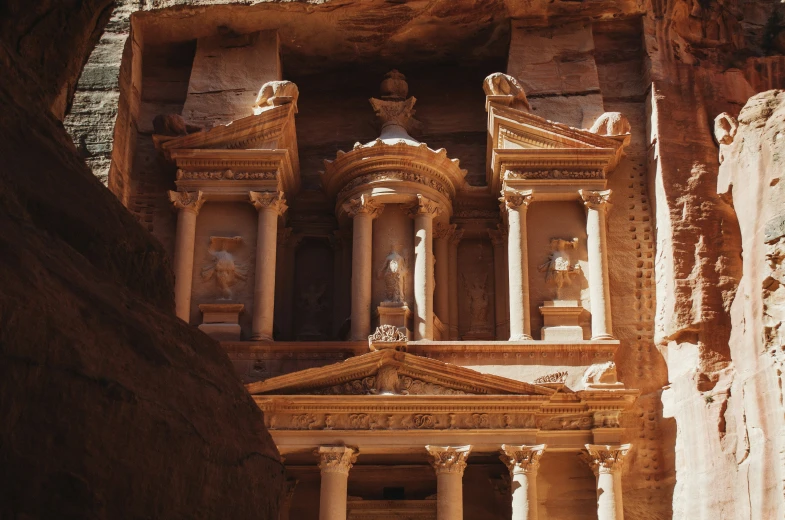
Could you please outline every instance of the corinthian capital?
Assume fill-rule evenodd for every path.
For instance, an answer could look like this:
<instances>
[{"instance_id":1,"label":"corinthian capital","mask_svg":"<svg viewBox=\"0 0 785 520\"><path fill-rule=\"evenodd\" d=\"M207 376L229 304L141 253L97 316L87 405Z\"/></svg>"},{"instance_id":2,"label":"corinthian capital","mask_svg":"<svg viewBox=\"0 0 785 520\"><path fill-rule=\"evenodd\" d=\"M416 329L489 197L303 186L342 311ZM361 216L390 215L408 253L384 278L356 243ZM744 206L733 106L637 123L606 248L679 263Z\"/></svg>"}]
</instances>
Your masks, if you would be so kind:
<instances>
[{"instance_id":1,"label":"corinthian capital","mask_svg":"<svg viewBox=\"0 0 785 520\"><path fill-rule=\"evenodd\" d=\"M522 207L525 209L533 200L533 190L506 189L503 192L502 196L499 200L505 205L507 209L518 209Z\"/></svg>"},{"instance_id":2,"label":"corinthian capital","mask_svg":"<svg viewBox=\"0 0 785 520\"><path fill-rule=\"evenodd\" d=\"M357 459L358 454L358 450L350 447L342 446L321 446L313 453L319 457L319 467L322 473L342 473L347 474Z\"/></svg>"},{"instance_id":3,"label":"corinthian capital","mask_svg":"<svg viewBox=\"0 0 785 520\"><path fill-rule=\"evenodd\" d=\"M359 214L367 214L374 218L378 217L384 209L384 205L377 202L367 195L361 195L361 196L351 199L346 203L342 205L343 210L352 218L356 217Z\"/></svg>"},{"instance_id":4,"label":"corinthian capital","mask_svg":"<svg viewBox=\"0 0 785 520\"><path fill-rule=\"evenodd\" d=\"M504 245L507 239L507 230L499 224L496 229L491 229L487 230L489 236L491 241L495 246Z\"/></svg>"},{"instance_id":5,"label":"corinthian capital","mask_svg":"<svg viewBox=\"0 0 785 520\"><path fill-rule=\"evenodd\" d=\"M595 474L602 473L613 473L617 471L621 471L623 460L631 447L631 444L615 445L595 445L587 444L585 446L588 453L587 461Z\"/></svg>"},{"instance_id":6,"label":"corinthian capital","mask_svg":"<svg viewBox=\"0 0 785 520\"><path fill-rule=\"evenodd\" d=\"M457 473L462 475L466 466L466 460L472 448L470 445L456 447L427 445L425 447L430 456L430 462L437 474L442 473Z\"/></svg>"},{"instance_id":7,"label":"corinthian capital","mask_svg":"<svg viewBox=\"0 0 785 520\"><path fill-rule=\"evenodd\" d=\"M417 202L410 208L410 216L413 217L420 215L427 215L433 218L441 214L443 210L442 211L441 205L437 202L422 195L417 195Z\"/></svg>"},{"instance_id":8,"label":"corinthian capital","mask_svg":"<svg viewBox=\"0 0 785 520\"><path fill-rule=\"evenodd\" d=\"M438 223L435 227L434 232L434 238L439 239L450 239L455 231L457 226L454 224L451 225L449 224Z\"/></svg>"},{"instance_id":9,"label":"corinthian capital","mask_svg":"<svg viewBox=\"0 0 785 520\"><path fill-rule=\"evenodd\" d=\"M544 444L531 446L523 445L510 445L504 444L501 448L502 454L499 459L506 464L512 474L531 473L536 473L539 467L540 458L547 446Z\"/></svg>"},{"instance_id":10,"label":"corinthian capital","mask_svg":"<svg viewBox=\"0 0 785 520\"><path fill-rule=\"evenodd\" d=\"M249 194L250 203L259 211L266 210L270 210L274 211L280 215L284 213L288 207L287 206L282 193L275 191L264 191L260 192L252 191Z\"/></svg>"},{"instance_id":11,"label":"corinthian capital","mask_svg":"<svg viewBox=\"0 0 785 520\"><path fill-rule=\"evenodd\" d=\"M611 190L595 191L583 190L579 190L579 194L587 208L598 209L605 206L609 201Z\"/></svg>"},{"instance_id":12,"label":"corinthian capital","mask_svg":"<svg viewBox=\"0 0 785 520\"><path fill-rule=\"evenodd\" d=\"M171 202L177 210L185 210L192 211L197 214L200 210L204 202L203 192L199 191L195 192L189 192L169 191L168 195Z\"/></svg>"}]
</instances>

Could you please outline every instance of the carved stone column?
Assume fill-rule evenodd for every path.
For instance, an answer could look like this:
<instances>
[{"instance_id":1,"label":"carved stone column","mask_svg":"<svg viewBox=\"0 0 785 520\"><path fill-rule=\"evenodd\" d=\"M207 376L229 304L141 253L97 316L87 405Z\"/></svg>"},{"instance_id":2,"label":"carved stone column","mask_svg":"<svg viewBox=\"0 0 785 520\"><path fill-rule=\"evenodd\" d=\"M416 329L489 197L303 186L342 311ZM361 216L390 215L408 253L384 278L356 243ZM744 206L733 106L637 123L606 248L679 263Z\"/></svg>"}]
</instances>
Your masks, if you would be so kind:
<instances>
[{"instance_id":1,"label":"carved stone column","mask_svg":"<svg viewBox=\"0 0 785 520\"><path fill-rule=\"evenodd\" d=\"M506 259L507 233L502 228L495 230L488 230L489 235L493 245L494 255L495 302L495 336L497 340L506 340L509 336L509 317L507 307L509 299L507 292L507 263Z\"/></svg>"},{"instance_id":2,"label":"carved stone column","mask_svg":"<svg viewBox=\"0 0 785 520\"><path fill-rule=\"evenodd\" d=\"M414 340L433 340L433 292L434 288L433 271L433 218L440 214L441 210L436 202L421 195L417 195L417 202L412 209L411 215L414 219L415 264L414 269Z\"/></svg>"},{"instance_id":3,"label":"carved stone column","mask_svg":"<svg viewBox=\"0 0 785 520\"><path fill-rule=\"evenodd\" d=\"M178 211L174 259L176 316L186 322L190 322L190 313L193 271L196 222L197 216L204 202L203 192L184 192L168 191L169 199Z\"/></svg>"},{"instance_id":4,"label":"carved stone column","mask_svg":"<svg viewBox=\"0 0 785 520\"><path fill-rule=\"evenodd\" d=\"M283 495L281 497L281 502L279 512L278 520L290 520L290 514L293 497L297 485L299 481L296 479L287 479L284 485Z\"/></svg>"},{"instance_id":5,"label":"carved stone column","mask_svg":"<svg viewBox=\"0 0 785 520\"><path fill-rule=\"evenodd\" d=\"M383 209L383 205L376 203L364 194L343 205L343 209L353 219L351 297L351 329L350 340L366 340L371 331L372 249L372 229L373 219L377 217Z\"/></svg>"},{"instance_id":6,"label":"carved stone column","mask_svg":"<svg viewBox=\"0 0 785 520\"><path fill-rule=\"evenodd\" d=\"M435 275L435 290L434 305L435 313L448 331L451 324L449 295L450 293L449 269L450 259L449 250L450 246L449 241L456 227L455 225L438 224L434 233Z\"/></svg>"},{"instance_id":7,"label":"carved stone column","mask_svg":"<svg viewBox=\"0 0 785 520\"><path fill-rule=\"evenodd\" d=\"M539 460L547 446L543 444L532 446L520 445L516 446L510 445L502 445L502 454L500 458L510 469L512 501L512 520L538 520L538 504L536 483Z\"/></svg>"},{"instance_id":8,"label":"carved stone column","mask_svg":"<svg viewBox=\"0 0 785 520\"><path fill-rule=\"evenodd\" d=\"M250 201L258 211L258 218L255 271L254 276L254 303L252 327L252 340L272 341L273 337L274 308L275 298L275 269L277 241L278 218L287 208L281 192L262 192L250 191L249 196Z\"/></svg>"},{"instance_id":9,"label":"carved stone column","mask_svg":"<svg viewBox=\"0 0 785 520\"><path fill-rule=\"evenodd\" d=\"M340 446L320 446L315 453L320 459L319 466L321 473L320 500L319 509L319 520L346 520L347 502L347 491L349 471L356 460L358 455L357 450L350 447Z\"/></svg>"},{"instance_id":10,"label":"carved stone column","mask_svg":"<svg viewBox=\"0 0 785 520\"><path fill-rule=\"evenodd\" d=\"M588 453L588 462L596 477L597 489L597 504L598 520L623 520L624 516L623 510L622 489L621 480L623 459L631 448L631 444L617 445L593 445L587 444L586 449Z\"/></svg>"},{"instance_id":11,"label":"carved stone column","mask_svg":"<svg viewBox=\"0 0 785 520\"><path fill-rule=\"evenodd\" d=\"M459 340L458 321L459 308L458 305L458 245L463 236L464 230L460 229L456 229L449 240L449 313L449 322L450 340Z\"/></svg>"},{"instance_id":12,"label":"carved stone column","mask_svg":"<svg viewBox=\"0 0 785 520\"><path fill-rule=\"evenodd\" d=\"M592 340L613 339L608 276L606 231L606 213L611 190L597 191L579 190L580 195L587 210L587 247L589 282L592 334Z\"/></svg>"},{"instance_id":13,"label":"carved stone column","mask_svg":"<svg viewBox=\"0 0 785 520\"><path fill-rule=\"evenodd\" d=\"M531 340L531 330L529 298L528 254L526 217L528 206L533 200L532 190L513 190L509 189L504 191L502 199L507 209L508 221L508 262L510 333L510 341Z\"/></svg>"},{"instance_id":14,"label":"carved stone column","mask_svg":"<svg viewBox=\"0 0 785 520\"><path fill-rule=\"evenodd\" d=\"M462 479L466 464L466 460L471 450L472 446L447 447L429 445L425 447L430 456L430 461L435 471L437 478L437 520L463 520L463 513Z\"/></svg>"}]
</instances>

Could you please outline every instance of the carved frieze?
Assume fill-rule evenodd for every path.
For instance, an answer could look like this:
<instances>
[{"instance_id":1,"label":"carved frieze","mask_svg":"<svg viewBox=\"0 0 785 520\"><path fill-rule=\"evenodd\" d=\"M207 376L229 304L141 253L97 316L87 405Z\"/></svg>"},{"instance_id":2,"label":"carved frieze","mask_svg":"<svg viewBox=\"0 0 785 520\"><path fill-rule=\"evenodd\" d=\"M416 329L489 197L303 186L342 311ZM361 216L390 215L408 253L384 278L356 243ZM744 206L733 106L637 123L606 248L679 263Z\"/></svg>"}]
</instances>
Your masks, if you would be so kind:
<instances>
[{"instance_id":1,"label":"carved frieze","mask_svg":"<svg viewBox=\"0 0 785 520\"><path fill-rule=\"evenodd\" d=\"M235 180L277 180L279 173L278 171L251 172L245 171L234 171L230 169L211 171L193 171L177 169L176 180L226 180L230 181Z\"/></svg>"},{"instance_id":2,"label":"carved frieze","mask_svg":"<svg viewBox=\"0 0 785 520\"><path fill-rule=\"evenodd\" d=\"M266 414L267 427L272 430L346 430L350 431L367 430L467 430L490 429L545 429L554 430L561 429L556 427L542 428L538 425L546 422L538 419L534 413L428 413L385 413L369 411L367 412L321 413L284 413ZM585 428L572 427L574 423L567 421L564 430L590 429L593 420L589 415L580 424L587 424ZM554 426L558 423L547 423L548 426Z\"/></svg>"},{"instance_id":3,"label":"carved frieze","mask_svg":"<svg viewBox=\"0 0 785 520\"><path fill-rule=\"evenodd\" d=\"M588 170L570 170L558 169L536 170L513 170L509 169L504 172L504 179L529 180L579 179L605 179L605 173L602 169Z\"/></svg>"},{"instance_id":4,"label":"carved frieze","mask_svg":"<svg viewBox=\"0 0 785 520\"><path fill-rule=\"evenodd\" d=\"M363 175L356 177L347 183L340 191L337 198L340 199L351 191L360 186L364 186L375 182L390 181L401 181L412 182L427 186L439 192L448 197L452 196L451 190L444 184L438 180L418 173L403 171L384 171Z\"/></svg>"}]
</instances>

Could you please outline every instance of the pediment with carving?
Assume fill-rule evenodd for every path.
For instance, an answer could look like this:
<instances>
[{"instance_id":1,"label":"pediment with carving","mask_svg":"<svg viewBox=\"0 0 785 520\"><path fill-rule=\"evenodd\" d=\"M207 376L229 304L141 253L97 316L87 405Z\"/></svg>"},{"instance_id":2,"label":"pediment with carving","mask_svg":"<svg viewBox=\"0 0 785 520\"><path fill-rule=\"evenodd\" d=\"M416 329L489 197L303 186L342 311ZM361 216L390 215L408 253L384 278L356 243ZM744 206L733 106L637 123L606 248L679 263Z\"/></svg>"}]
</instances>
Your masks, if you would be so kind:
<instances>
[{"instance_id":1,"label":"pediment with carving","mask_svg":"<svg viewBox=\"0 0 785 520\"><path fill-rule=\"evenodd\" d=\"M393 350L381 350L352 358L340 363L297 372L246 385L251 394L304 395L519 395L536 395L547 396L555 393L554 389L479 372L440 361Z\"/></svg>"}]
</instances>

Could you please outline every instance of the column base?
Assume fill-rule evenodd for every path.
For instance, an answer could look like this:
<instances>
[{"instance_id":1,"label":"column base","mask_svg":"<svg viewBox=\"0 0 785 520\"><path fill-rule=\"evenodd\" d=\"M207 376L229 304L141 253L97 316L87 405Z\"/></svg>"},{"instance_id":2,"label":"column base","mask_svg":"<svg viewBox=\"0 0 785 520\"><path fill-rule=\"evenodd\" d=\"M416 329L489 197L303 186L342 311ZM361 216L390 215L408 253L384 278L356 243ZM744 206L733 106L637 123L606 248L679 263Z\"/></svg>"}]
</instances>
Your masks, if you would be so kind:
<instances>
[{"instance_id":1,"label":"column base","mask_svg":"<svg viewBox=\"0 0 785 520\"><path fill-rule=\"evenodd\" d=\"M273 336L258 334L253 334L250 339L254 341L270 342L274 341L272 337Z\"/></svg>"},{"instance_id":2,"label":"column base","mask_svg":"<svg viewBox=\"0 0 785 520\"><path fill-rule=\"evenodd\" d=\"M609 340L615 340L616 338L612 337L614 336L607 334L603 334L605 335L592 336L591 339L592 341Z\"/></svg>"},{"instance_id":3,"label":"column base","mask_svg":"<svg viewBox=\"0 0 785 520\"><path fill-rule=\"evenodd\" d=\"M508 341L530 341L534 339L529 335L527 334L522 334L518 335L512 335Z\"/></svg>"}]
</instances>

